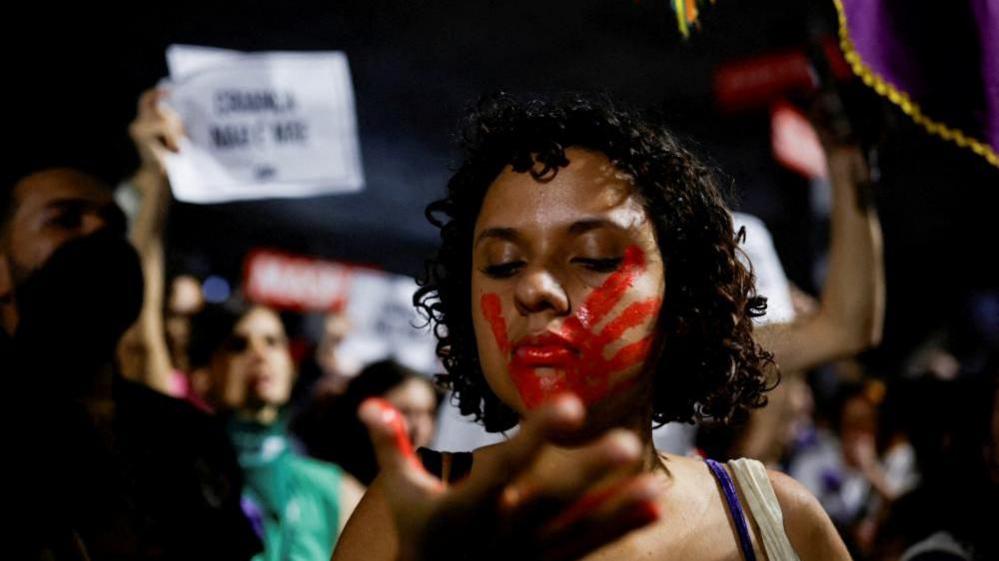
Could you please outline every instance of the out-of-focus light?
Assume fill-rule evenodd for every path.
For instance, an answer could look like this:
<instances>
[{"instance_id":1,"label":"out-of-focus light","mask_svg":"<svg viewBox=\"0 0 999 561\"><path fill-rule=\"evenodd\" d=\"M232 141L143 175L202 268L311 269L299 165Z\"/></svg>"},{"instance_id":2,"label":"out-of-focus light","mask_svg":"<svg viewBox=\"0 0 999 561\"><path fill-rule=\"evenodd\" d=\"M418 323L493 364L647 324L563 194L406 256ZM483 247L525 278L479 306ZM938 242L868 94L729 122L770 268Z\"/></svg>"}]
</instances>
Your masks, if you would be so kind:
<instances>
[{"instance_id":1,"label":"out-of-focus light","mask_svg":"<svg viewBox=\"0 0 999 561\"><path fill-rule=\"evenodd\" d=\"M219 303L224 302L231 296L231 289L230 285L224 278L215 275L211 275L204 280L202 288L205 301L211 303Z\"/></svg>"}]
</instances>

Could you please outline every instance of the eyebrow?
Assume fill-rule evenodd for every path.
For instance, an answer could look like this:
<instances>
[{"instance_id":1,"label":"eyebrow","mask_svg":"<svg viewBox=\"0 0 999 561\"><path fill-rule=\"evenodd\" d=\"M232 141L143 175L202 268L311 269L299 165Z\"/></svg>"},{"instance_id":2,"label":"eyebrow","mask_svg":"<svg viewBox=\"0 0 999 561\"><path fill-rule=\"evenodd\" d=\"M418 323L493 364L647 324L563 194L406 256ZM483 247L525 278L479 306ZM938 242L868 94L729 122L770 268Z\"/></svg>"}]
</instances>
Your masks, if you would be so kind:
<instances>
[{"instance_id":1,"label":"eyebrow","mask_svg":"<svg viewBox=\"0 0 999 561\"><path fill-rule=\"evenodd\" d=\"M601 218L594 218L577 221L570 225L567 231L571 236L577 236L590 231L602 228L608 228L620 230L621 226L609 220ZM498 239L513 242L518 242L521 238L519 233L516 229L507 227L494 227L482 231L475 240L475 247L487 239Z\"/></svg>"},{"instance_id":2,"label":"eyebrow","mask_svg":"<svg viewBox=\"0 0 999 561\"><path fill-rule=\"evenodd\" d=\"M68 197L49 200L45 205L45 208L51 209L75 211L87 211L92 209L99 212L103 211L112 204L110 201L98 201L82 198Z\"/></svg>"},{"instance_id":3,"label":"eyebrow","mask_svg":"<svg viewBox=\"0 0 999 561\"><path fill-rule=\"evenodd\" d=\"M71 197L65 197L52 200L45 204L45 209L53 209L60 212L86 212L93 211L106 221L106 226L117 232L127 230L127 219L123 212L113 200L101 201Z\"/></svg>"},{"instance_id":4,"label":"eyebrow","mask_svg":"<svg viewBox=\"0 0 999 561\"><path fill-rule=\"evenodd\" d=\"M45 207L47 208L68 209L85 208L89 206L93 206L91 202L83 199L68 197L64 198L54 199L46 202Z\"/></svg>"},{"instance_id":5,"label":"eyebrow","mask_svg":"<svg viewBox=\"0 0 999 561\"><path fill-rule=\"evenodd\" d=\"M617 230L622 229L619 225L609 220L600 218L594 218L575 222L568 228L568 233L572 235L579 235L596 229L605 228L611 228Z\"/></svg>"},{"instance_id":6,"label":"eyebrow","mask_svg":"<svg viewBox=\"0 0 999 561\"><path fill-rule=\"evenodd\" d=\"M483 230L476 239L474 245L477 246L486 239L498 239L515 242L520 240L520 235L514 228L495 227Z\"/></svg>"}]
</instances>

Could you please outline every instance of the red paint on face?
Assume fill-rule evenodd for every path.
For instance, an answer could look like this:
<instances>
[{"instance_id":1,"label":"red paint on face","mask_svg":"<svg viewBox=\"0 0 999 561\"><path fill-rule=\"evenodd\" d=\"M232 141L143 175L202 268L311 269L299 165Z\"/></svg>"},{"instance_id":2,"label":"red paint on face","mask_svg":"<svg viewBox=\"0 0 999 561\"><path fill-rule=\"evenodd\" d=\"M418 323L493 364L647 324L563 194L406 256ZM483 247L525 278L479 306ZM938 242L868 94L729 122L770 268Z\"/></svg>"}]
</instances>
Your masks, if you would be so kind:
<instances>
[{"instance_id":1,"label":"red paint on face","mask_svg":"<svg viewBox=\"0 0 999 561\"><path fill-rule=\"evenodd\" d=\"M615 374L646 361L651 348L652 334L625 346L608 359L604 357L606 348L617 341L630 329L640 325L659 311L662 299L656 298L630 304L597 333L596 328L620 302L637 277L645 270L644 254L637 246L626 249L620 268L590 294L576 312L564 322L561 331L523 338L511 345L503 316L500 296L492 293L483 295L480 302L484 316L490 326L500 351L508 357L511 377L526 407L531 410L557 394L568 392L576 394L588 405L600 401L611 391L626 388L630 382L617 381ZM546 374L537 372L544 367Z\"/></svg>"},{"instance_id":2,"label":"red paint on face","mask_svg":"<svg viewBox=\"0 0 999 561\"><path fill-rule=\"evenodd\" d=\"M505 320L502 315L502 305L499 296L493 293L489 293L482 296L480 304L485 318L490 325L492 331L495 339L501 351L505 354L509 353L510 347Z\"/></svg>"}]
</instances>

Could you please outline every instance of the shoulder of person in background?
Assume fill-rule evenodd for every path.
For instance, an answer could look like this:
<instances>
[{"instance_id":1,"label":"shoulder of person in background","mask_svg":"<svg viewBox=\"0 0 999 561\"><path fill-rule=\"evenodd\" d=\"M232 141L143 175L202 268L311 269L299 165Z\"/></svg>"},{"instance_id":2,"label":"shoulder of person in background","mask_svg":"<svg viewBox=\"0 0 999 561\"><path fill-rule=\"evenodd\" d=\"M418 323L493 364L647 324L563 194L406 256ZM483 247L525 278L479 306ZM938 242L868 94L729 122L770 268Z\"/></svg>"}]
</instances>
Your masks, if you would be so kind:
<instances>
[{"instance_id":1,"label":"shoulder of person in background","mask_svg":"<svg viewBox=\"0 0 999 561\"><path fill-rule=\"evenodd\" d=\"M243 480L236 458L220 421L186 402L162 394L141 384L118 378L115 383L114 399L117 412L116 437L127 448L122 452L133 456L140 493L147 499L151 516L158 521L170 551L218 559L248 559L262 548L240 505Z\"/></svg>"}]
</instances>

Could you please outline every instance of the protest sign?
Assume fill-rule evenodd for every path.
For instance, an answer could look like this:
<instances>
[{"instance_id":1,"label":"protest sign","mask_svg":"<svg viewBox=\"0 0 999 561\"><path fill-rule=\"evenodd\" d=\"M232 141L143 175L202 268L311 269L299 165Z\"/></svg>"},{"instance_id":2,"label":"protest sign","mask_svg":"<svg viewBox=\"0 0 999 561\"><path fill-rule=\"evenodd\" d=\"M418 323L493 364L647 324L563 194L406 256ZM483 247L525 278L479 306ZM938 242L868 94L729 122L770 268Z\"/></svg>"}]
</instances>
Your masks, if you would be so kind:
<instances>
[{"instance_id":1,"label":"protest sign","mask_svg":"<svg viewBox=\"0 0 999 561\"><path fill-rule=\"evenodd\" d=\"M198 47L172 46L166 53L171 74L165 102L180 115L186 134L180 145L180 152L168 156L166 166L175 197L185 202L204 203L279 197L300 197L359 191L364 186L351 80L345 54L338 52L285 52L247 53Z\"/></svg>"}]
</instances>

